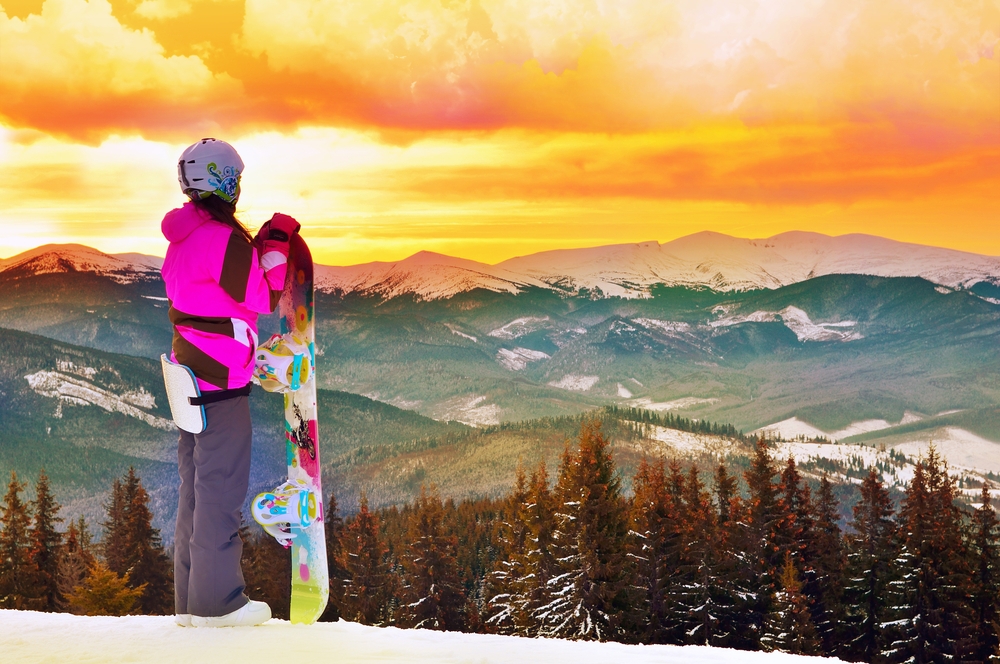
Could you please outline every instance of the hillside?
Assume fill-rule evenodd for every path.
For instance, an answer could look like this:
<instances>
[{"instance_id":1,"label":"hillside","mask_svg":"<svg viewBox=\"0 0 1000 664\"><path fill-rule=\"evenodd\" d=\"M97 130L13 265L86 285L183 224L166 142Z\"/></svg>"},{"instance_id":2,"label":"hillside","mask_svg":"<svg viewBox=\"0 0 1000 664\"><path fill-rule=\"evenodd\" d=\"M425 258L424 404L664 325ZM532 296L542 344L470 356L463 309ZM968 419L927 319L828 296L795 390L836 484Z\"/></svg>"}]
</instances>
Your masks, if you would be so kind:
<instances>
[{"instance_id":1,"label":"hillside","mask_svg":"<svg viewBox=\"0 0 1000 664\"><path fill-rule=\"evenodd\" d=\"M113 480L134 465L150 492L156 525L170 541L176 503L176 432L171 421L158 362L56 342L36 335L0 328L0 477L5 483L13 470L32 483L43 466L50 477L55 494L68 515L84 514L93 526L103 520L102 504ZM431 436L461 433L466 426L443 423L350 393L318 390L318 404L325 458L334 458L363 445L389 444ZM251 476L252 490L272 489L284 474L284 444L280 397L257 390L251 394L251 412L255 424Z\"/></svg>"},{"instance_id":2,"label":"hillside","mask_svg":"<svg viewBox=\"0 0 1000 664\"><path fill-rule=\"evenodd\" d=\"M172 616L83 617L71 615L0 610L0 648L6 664L21 664L57 661L104 664L112 651L116 660L153 664L181 662L231 662L271 664L282 661L321 661L331 658L343 663L422 664L524 664L531 661L552 664L606 664L613 661L632 664L737 664L786 664L841 661L776 653L751 652L694 646L642 645L521 638L508 636L369 627L344 621L303 626L275 620L254 628L210 629L182 628L174 625Z\"/></svg>"},{"instance_id":3,"label":"hillside","mask_svg":"<svg viewBox=\"0 0 1000 664\"><path fill-rule=\"evenodd\" d=\"M317 300L321 387L363 395L441 421L455 420L478 426L579 413L608 404L684 408L687 415L728 422L748 430L799 418L824 431L838 431L864 419L899 423L907 411L929 415L953 410L990 408L1000 397L990 377L1000 369L994 349L1000 339L1000 311L992 269L995 259L859 236L829 237L790 233L760 242L701 234L663 245L621 245L514 259L525 270L549 265L548 277L513 278L514 272L489 273L512 287L480 283L471 262L425 253L396 265L383 280L380 266L355 266L356 285L346 289L321 279ZM37 249L0 264L0 324L76 344L154 359L169 345L171 335L156 258L132 255L108 256L87 248L56 245ZM709 287L711 261L747 266L768 264L774 287L730 290ZM587 266L640 280L643 297L610 297L604 290L565 286ZM660 259L680 248L706 260L704 278L675 286ZM444 261L456 281L432 298L424 287L442 287L437 270ZM826 274L845 270L920 275L884 277L856 274ZM260 318L262 337L277 326L274 316ZM389 291L368 286L376 277Z\"/></svg>"}]
</instances>

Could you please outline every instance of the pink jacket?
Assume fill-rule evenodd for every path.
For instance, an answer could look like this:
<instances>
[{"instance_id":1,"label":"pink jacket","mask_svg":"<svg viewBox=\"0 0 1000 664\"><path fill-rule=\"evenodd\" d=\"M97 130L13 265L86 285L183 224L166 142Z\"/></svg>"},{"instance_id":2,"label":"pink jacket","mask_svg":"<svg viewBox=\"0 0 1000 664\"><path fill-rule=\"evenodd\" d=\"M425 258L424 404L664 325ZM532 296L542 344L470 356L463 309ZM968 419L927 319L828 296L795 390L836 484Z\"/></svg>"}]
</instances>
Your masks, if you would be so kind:
<instances>
[{"instance_id":1,"label":"pink jacket","mask_svg":"<svg viewBox=\"0 0 1000 664\"><path fill-rule=\"evenodd\" d=\"M251 245L238 233L189 203L167 213L161 224L162 233L170 244L161 270L170 304L169 317L174 327L173 360L190 367L203 391L240 388L250 382L254 367L254 355L258 341L257 314L273 312L284 286L289 243L259 238ZM262 257L258 256L258 247L262 248Z\"/></svg>"}]
</instances>

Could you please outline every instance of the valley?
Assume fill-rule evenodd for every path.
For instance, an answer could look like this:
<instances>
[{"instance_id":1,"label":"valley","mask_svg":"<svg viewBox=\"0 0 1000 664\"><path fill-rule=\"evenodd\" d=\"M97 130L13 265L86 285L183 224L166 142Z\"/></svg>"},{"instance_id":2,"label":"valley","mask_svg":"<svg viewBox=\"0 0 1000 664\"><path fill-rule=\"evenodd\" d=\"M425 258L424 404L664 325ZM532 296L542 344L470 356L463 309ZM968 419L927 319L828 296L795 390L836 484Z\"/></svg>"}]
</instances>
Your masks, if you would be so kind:
<instances>
[{"instance_id":1,"label":"valley","mask_svg":"<svg viewBox=\"0 0 1000 664\"><path fill-rule=\"evenodd\" d=\"M700 234L665 245L651 243L549 253L489 266L424 252L399 263L337 268L321 266L317 296L320 421L325 469L343 510L352 511L362 490L375 507L410 501L424 483L435 483L446 497L500 495L510 488L518 463L530 468L543 461L553 474L564 446L586 415L604 419L626 485L642 455L696 462L706 471L721 458L739 464L746 447L742 439L641 422L638 413L731 425L734 432L755 432L777 439L776 455L794 454L816 478L823 469L841 477L847 506L860 458L895 470L885 480L898 486L917 457L933 442L967 484L1000 471L999 261L851 235L848 240L808 234L751 241ZM174 440L156 357L171 344L166 301L156 257L110 256L76 245L53 245L0 261L0 471L33 479L44 465L67 511L98 523L106 486L132 464L149 485L160 527L172 523L176 489ZM280 399L257 390L251 400L255 425L252 491L270 488L280 476ZM277 326L272 316L261 318L262 339Z\"/></svg>"}]
</instances>

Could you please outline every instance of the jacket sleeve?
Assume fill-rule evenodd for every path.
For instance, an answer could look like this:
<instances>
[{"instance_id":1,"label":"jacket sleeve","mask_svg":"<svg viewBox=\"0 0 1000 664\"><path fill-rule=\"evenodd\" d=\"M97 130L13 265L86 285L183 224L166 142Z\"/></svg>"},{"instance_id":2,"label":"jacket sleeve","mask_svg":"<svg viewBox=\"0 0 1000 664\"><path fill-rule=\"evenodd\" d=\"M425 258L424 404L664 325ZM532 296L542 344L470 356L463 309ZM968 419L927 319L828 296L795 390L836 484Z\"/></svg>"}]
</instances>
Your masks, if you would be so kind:
<instances>
[{"instance_id":1,"label":"jacket sleeve","mask_svg":"<svg viewBox=\"0 0 1000 664\"><path fill-rule=\"evenodd\" d=\"M262 243L262 255L258 254L258 247L248 242L236 232L231 232L228 237L218 275L218 282L225 292L237 302L256 312L266 314L273 311L283 291L287 267L288 243L272 240Z\"/></svg>"}]
</instances>

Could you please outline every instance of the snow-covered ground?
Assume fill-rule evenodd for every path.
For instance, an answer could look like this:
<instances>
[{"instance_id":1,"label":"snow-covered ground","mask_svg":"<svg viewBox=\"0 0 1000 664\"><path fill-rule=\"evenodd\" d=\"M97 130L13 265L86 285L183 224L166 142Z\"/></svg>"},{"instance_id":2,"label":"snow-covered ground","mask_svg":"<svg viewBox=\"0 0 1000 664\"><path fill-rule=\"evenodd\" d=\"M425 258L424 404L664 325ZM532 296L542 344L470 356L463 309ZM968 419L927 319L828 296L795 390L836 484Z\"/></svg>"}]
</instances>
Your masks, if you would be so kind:
<instances>
[{"instance_id":1,"label":"snow-covered ground","mask_svg":"<svg viewBox=\"0 0 1000 664\"><path fill-rule=\"evenodd\" d=\"M143 421L153 427L167 431L177 430L172 420L158 417L145 412L139 408L155 409L155 398L144 390L129 392L119 395L98 387L83 379L55 371L41 371L24 376L29 387L37 393L41 395L58 399L55 416L62 417L62 404L66 403L78 406L94 405L110 412L118 412ZM82 368L84 370L97 371L89 368Z\"/></svg>"},{"instance_id":2,"label":"snow-covered ground","mask_svg":"<svg viewBox=\"0 0 1000 664\"><path fill-rule=\"evenodd\" d=\"M202 663L275 664L281 662L316 662L402 664L527 664L537 662L548 664L798 664L840 661L776 653L751 652L695 646L635 645L572 641L369 627L347 622L323 623L306 626L274 620L257 627L208 629L182 628L174 625L172 617L134 616L115 618L0 610L0 660L5 664L140 662L148 664L175 663Z\"/></svg>"},{"instance_id":3,"label":"snow-covered ground","mask_svg":"<svg viewBox=\"0 0 1000 664\"><path fill-rule=\"evenodd\" d=\"M932 442L938 452L950 465L961 468L1000 473L1000 444L983 438L969 431L956 427L946 427L908 435L909 441L892 446L895 450L914 457L925 454Z\"/></svg>"},{"instance_id":4,"label":"snow-covered ground","mask_svg":"<svg viewBox=\"0 0 1000 664\"><path fill-rule=\"evenodd\" d=\"M525 369L530 362L538 361L546 359L550 359L551 356L543 352L520 347L512 349L502 348L498 351L496 358L501 365L510 370L516 371Z\"/></svg>"},{"instance_id":5,"label":"snow-covered ground","mask_svg":"<svg viewBox=\"0 0 1000 664\"><path fill-rule=\"evenodd\" d=\"M708 398L686 397L665 402L654 402L652 399L643 397L630 401L627 405L657 412L662 412L685 408L700 404L710 404L720 401L716 398Z\"/></svg>"},{"instance_id":6,"label":"snow-covered ground","mask_svg":"<svg viewBox=\"0 0 1000 664\"><path fill-rule=\"evenodd\" d=\"M856 325L856 321L841 321L815 324L805 311L793 306L789 306L779 312L757 311L747 315L737 316L724 316L708 324L712 327L725 327L750 322L775 322L780 320L795 334L800 342L813 341L851 341L863 338L859 333L839 328L850 328Z\"/></svg>"},{"instance_id":7,"label":"snow-covered ground","mask_svg":"<svg viewBox=\"0 0 1000 664\"><path fill-rule=\"evenodd\" d=\"M547 384L550 386L568 390L586 392L599 382L599 377L587 375L583 376L572 374L568 374L558 381L552 381Z\"/></svg>"},{"instance_id":8,"label":"snow-covered ground","mask_svg":"<svg viewBox=\"0 0 1000 664\"><path fill-rule=\"evenodd\" d=\"M454 397L436 405L430 414L432 418L441 421L455 421L474 426L482 426L499 424L502 413L502 409L498 405L485 403L488 397L481 395Z\"/></svg>"}]
</instances>

